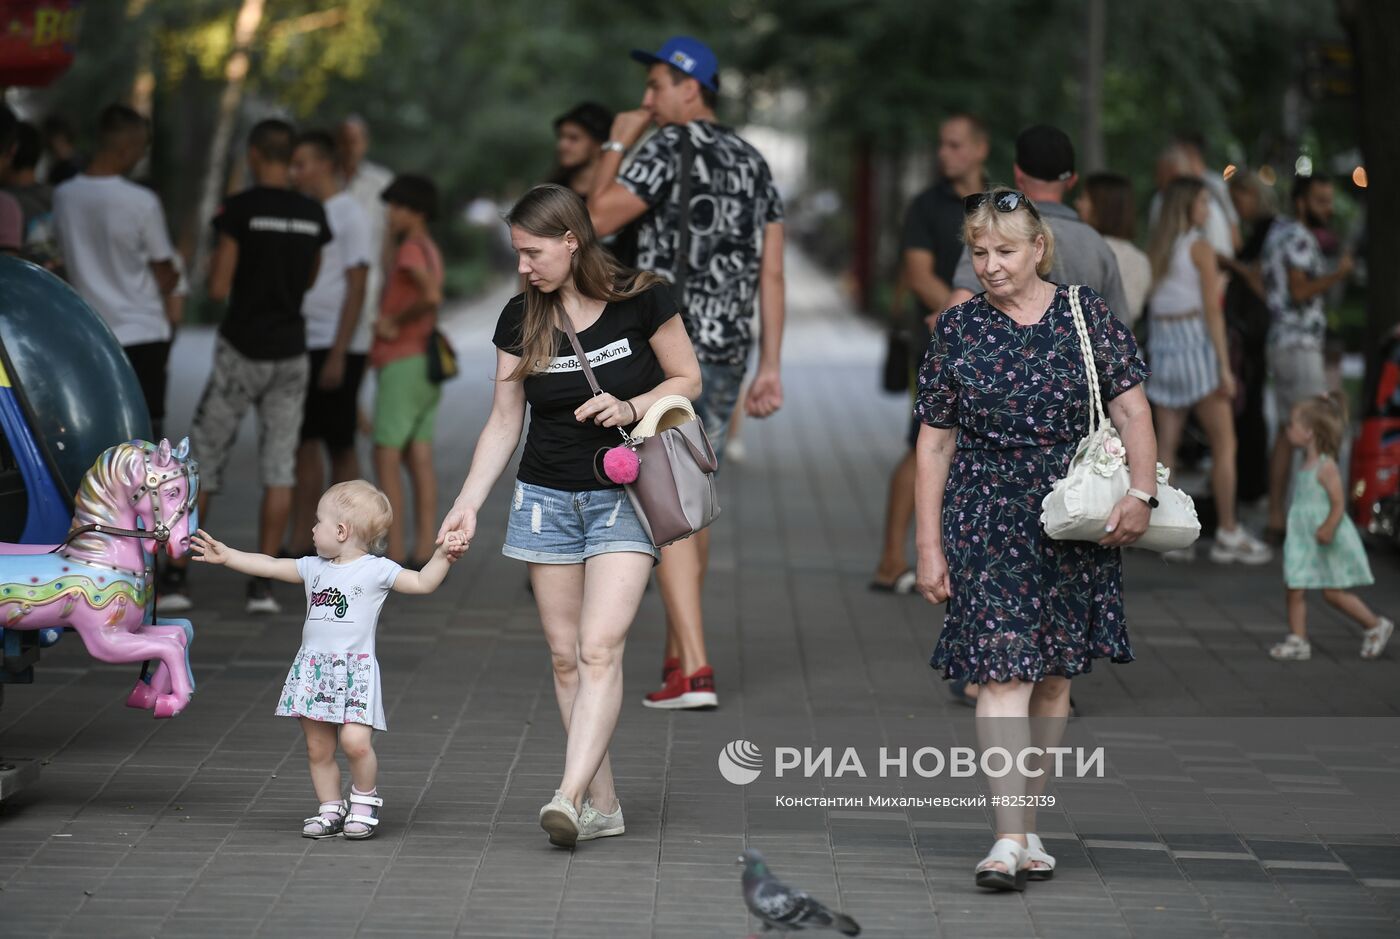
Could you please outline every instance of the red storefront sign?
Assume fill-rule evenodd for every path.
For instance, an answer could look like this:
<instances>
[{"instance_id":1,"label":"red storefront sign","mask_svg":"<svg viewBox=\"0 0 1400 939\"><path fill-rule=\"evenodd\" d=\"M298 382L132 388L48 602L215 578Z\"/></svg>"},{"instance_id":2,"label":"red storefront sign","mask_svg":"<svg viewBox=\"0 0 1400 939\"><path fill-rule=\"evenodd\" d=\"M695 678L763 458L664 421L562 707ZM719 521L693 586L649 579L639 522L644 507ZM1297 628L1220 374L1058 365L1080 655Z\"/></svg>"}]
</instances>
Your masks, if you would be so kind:
<instances>
[{"instance_id":1,"label":"red storefront sign","mask_svg":"<svg viewBox=\"0 0 1400 939\"><path fill-rule=\"evenodd\" d=\"M51 82L67 70L73 60L81 15L81 0L0 0L0 86L42 86Z\"/></svg>"}]
</instances>

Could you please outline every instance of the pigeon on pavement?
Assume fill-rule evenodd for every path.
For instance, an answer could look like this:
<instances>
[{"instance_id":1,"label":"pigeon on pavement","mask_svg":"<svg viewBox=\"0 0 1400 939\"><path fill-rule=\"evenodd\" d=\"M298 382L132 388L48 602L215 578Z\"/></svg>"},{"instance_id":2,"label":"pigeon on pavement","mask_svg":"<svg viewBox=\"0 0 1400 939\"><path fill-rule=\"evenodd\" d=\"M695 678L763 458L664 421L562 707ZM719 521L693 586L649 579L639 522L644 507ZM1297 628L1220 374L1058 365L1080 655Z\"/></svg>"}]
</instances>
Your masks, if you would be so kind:
<instances>
[{"instance_id":1,"label":"pigeon on pavement","mask_svg":"<svg viewBox=\"0 0 1400 939\"><path fill-rule=\"evenodd\" d=\"M779 929L785 936L788 931L801 931L811 929L834 929L847 936L858 936L861 928L851 917L832 911L805 892L787 886L773 876L760 853L749 848L737 859L744 867L742 878L744 899L748 909L764 926L764 930Z\"/></svg>"}]
</instances>

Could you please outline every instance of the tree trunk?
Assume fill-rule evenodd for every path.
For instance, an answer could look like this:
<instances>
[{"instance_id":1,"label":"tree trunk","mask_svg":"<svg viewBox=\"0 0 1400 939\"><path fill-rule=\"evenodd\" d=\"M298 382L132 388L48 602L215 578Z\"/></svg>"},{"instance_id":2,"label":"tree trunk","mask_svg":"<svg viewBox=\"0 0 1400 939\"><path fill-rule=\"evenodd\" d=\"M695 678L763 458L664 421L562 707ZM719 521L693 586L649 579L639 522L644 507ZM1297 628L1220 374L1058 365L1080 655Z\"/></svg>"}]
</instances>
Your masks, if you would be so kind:
<instances>
[{"instance_id":1,"label":"tree trunk","mask_svg":"<svg viewBox=\"0 0 1400 939\"><path fill-rule=\"evenodd\" d=\"M1102 129L1103 66L1106 44L1106 11L1105 0L1086 0L1086 47L1083 62L1081 90L1081 153L1078 170L1082 174L1103 170L1106 160Z\"/></svg>"},{"instance_id":2,"label":"tree trunk","mask_svg":"<svg viewBox=\"0 0 1400 939\"><path fill-rule=\"evenodd\" d=\"M1400 86L1400 57L1394 53L1400 46L1400 5L1386 0L1344 0L1339 4L1342 21L1348 29L1354 54L1359 134L1368 184L1365 193L1366 212L1367 326L1366 330L1367 386L1373 387L1379 365L1379 354L1387 338L1400 322L1400 267L1394 260L1400 257L1400 230L1393 222L1400 214L1400 126L1395 119L1395 95Z\"/></svg>"},{"instance_id":3,"label":"tree trunk","mask_svg":"<svg viewBox=\"0 0 1400 939\"><path fill-rule=\"evenodd\" d=\"M243 0L233 28L232 52L225 69L225 85L218 105L218 119L211 142L208 162L198 204L194 260L191 266L190 283L203 286L209 258L209 240L203 228L213 216L223 192L224 169L228 156L249 66L249 50L263 16L264 0Z\"/></svg>"}]
</instances>

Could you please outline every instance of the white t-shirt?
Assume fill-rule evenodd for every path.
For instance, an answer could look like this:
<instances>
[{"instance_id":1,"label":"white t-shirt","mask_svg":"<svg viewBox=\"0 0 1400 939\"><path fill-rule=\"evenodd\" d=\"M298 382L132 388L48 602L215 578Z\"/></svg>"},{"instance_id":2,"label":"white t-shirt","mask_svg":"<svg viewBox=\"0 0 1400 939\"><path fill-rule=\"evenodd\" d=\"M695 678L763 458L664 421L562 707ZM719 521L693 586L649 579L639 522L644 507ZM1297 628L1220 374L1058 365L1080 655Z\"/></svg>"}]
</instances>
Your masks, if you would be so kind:
<instances>
[{"instance_id":1,"label":"white t-shirt","mask_svg":"<svg viewBox=\"0 0 1400 939\"><path fill-rule=\"evenodd\" d=\"M53 219L71 282L87 303L104 319L123 346L169 340L171 333L160 291L148 264L172 259L173 253L161 204L154 193L119 176L92 176L80 174L58 186L53 196Z\"/></svg>"},{"instance_id":2,"label":"white t-shirt","mask_svg":"<svg viewBox=\"0 0 1400 939\"><path fill-rule=\"evenodd\" d=\"M329 349L334 343L347 288L347 273L354 267L371 265L369 225L361 208L353 196L342 190L323 203L332 239L322 247L320 264L315 282L305 294L302 303L302 312L305 322L307 348L311 350ZM363 325L363 315L357 329Z\"/></svg>"},{"instance_id":3,"label":"white t-shirt","mask_svg":"<svg viewBox=\"0 0 1400 939\"><path fill-rule=\"evenodd\" d=\"M307 602L307 613L303 630L302 647L309 650L373 655L376 623L384 602L402 567L393 561L370 553L348 563L339 564L317 556L303 557L297 560L297 569L303 580Z\"/></svg>"},{"instance_id":4,"label":"white t-shirt","mask_svg":"<svg viewBox=\"0 0 1400 939\"><path fill-rule=\"evenodd\" d=\"M382 254L387 225L387 207L379 197L392 181L394 175L386 168L366 160L359 164L355 176L347 180L345 191L354 197L364 214L369 226L370 267L367 279L365 305L359 324L350 344L350 352L366 353L372 345L374 320L378 317L380 297L383 287Z\"/></svg>"}]
</instances>

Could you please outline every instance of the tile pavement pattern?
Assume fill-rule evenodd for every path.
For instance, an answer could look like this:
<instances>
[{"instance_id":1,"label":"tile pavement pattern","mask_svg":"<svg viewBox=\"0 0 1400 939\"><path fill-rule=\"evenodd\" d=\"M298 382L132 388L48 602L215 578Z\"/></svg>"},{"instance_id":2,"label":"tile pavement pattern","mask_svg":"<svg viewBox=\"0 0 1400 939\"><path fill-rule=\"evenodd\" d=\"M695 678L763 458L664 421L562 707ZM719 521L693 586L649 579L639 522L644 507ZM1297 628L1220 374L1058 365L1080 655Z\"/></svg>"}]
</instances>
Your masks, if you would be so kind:
<instances>
[{"instance_id":1,"label":"tile pavement pattern","mask_svg":"<svg viewBox=\"0 0 1400 939\"><path fill-rule=\"evenodd\" d=\"M42 780L0 810L0 936L377 936L738 937L756 928L742 907L735 857L745 845L761 848L780 877L855 915L870 936L1010 937L1389 936L1400 934L1400 825L1393 805L1400 768L1400 674L1395 651L1376 664L1357 660L1357 635L1319 604L1311 663L1273 664L1263 650L1283 632L1279 569L1168 568L1145 556L1129 560L1127 597L1138 662L1099 668L1075 685L1085 722L1110 717L1116 778L1070 784L1040 824L1060 864L1056 879L1019 895L981 895L970 871L990 843L986 809L776 809L780 781L766 778L745 790L722 781L714 760L724 741L781 730L795 746L818 740L869 747L917 732L940 744L967 737L970 724L925 665L940 614L917 599L871 595L865 588L881 526L886 475L901 449L903 401L876 393L881 336L844 310L835 288L794 257L787 407L780 418L745 428L750 460L725 471L706 610L723 708L708 714L651 712L637 701L655 683L662 634L659 596L649 591L631 636L624 705L613 752L629 833L570 852L550 848L534 819L561 772L563 743L545 652L522 567L495 552L504 528L505 486L483 511L476 547L434 597L390 599L378 640L391 730L378 738L386 822L370 842L304 841L296 831L314 806L297 725L272 717L275 696L299 637L300 602L293 588L278 588L287 612L258 620L241 613L242 583L225 572L196 571L193 660L200 691L186 714L165 723L121 706L135 670L93 663L72 636L44 654L34 685L9 687L0 714L0 752L43 759ZM489 399L490 335L500 298L460 310L452 325L465 364L443 407L438 463L448 498L465 470ZM1376 744L1336 754L1296 749L1261 751L1183 730L1217 716L1384 718ZM253 542L255 460L245 444L208 522L221 537L243 547ZM188 329L178 343L172 426L185 426L208 360L210 332ZM1396 558L1377 557L1377 604L1400 611ZM901 795L898 781L871 779L827 785L826 792ZM1133 719L1196 718L1172 731L1133 733ZM941 778L920 794L975 794L978 782Z\"/></svg>"}]
</instances>

